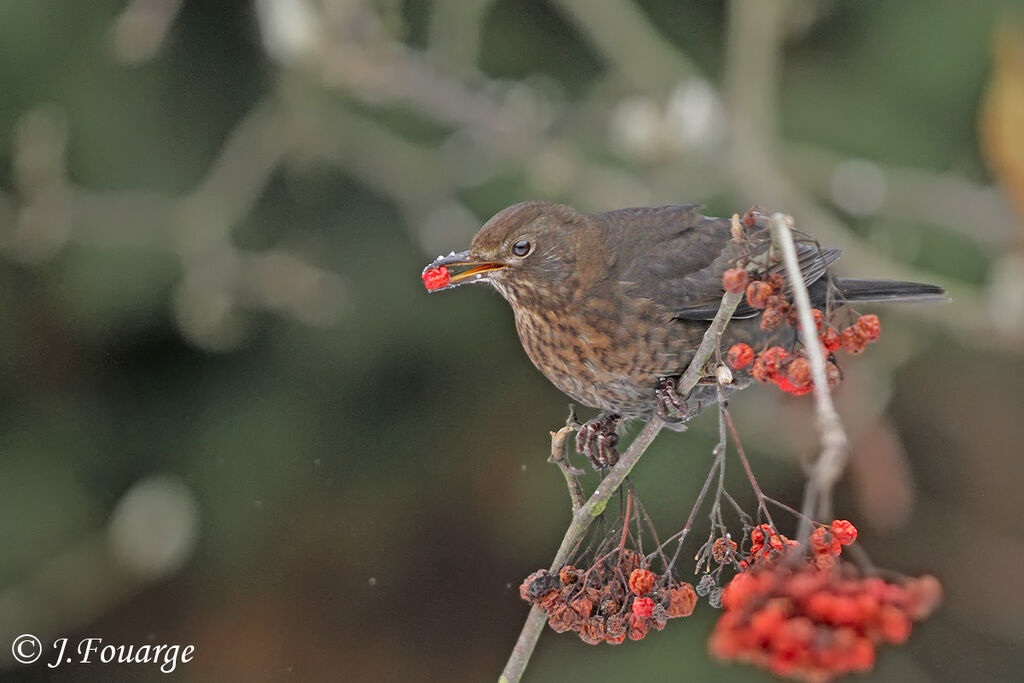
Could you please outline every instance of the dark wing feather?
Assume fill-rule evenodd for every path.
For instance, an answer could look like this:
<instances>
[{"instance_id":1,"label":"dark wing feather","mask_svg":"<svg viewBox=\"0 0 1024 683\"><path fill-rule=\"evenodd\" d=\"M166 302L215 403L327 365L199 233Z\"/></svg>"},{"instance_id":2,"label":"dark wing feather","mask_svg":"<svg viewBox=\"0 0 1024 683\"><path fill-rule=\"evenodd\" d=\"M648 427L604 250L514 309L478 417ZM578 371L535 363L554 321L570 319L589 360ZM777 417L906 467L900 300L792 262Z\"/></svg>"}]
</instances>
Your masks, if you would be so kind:
<instances>
[{"instance_id":1,"label":"dark wing feather","mask_svg":"<svg viewBox=\"0 0 1024 683\"><path fill-rule=\"evenodd\" d=\"M640 209L625 209L596 216L612 233L608 236L618 244L620 280L638 295L650 298L674 313L678 319L707 320L714 317L724 293L721 284L722 274L739 260L764 252L770 245L766 229L750 228L743 243L732 242L731 222L726 219L706 217L700 214L701 204ZM806 285L817 281L840 256L839 250L822 250L814 243L806 241L797 244L797 254ZM751 308L743 301L733 317L740 318L756 316L760 311ZM781 264L771 270L781 270Z\"/></svg>"}]
</instances>

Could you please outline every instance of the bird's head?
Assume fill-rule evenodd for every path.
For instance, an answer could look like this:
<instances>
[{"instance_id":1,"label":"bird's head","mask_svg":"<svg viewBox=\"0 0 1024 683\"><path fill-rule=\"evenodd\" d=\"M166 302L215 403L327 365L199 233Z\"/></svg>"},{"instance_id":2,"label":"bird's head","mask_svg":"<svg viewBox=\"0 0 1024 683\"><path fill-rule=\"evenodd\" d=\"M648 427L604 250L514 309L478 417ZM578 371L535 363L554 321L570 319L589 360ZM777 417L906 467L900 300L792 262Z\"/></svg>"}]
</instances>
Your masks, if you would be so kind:
<instances>
[{"instance_id":1,"label":"bird's head","mask_svg":"<svg viewBox=\"0 0 1024 683\"><path fill-rule=\"evenodd\" d=\"M491 218L474 237L469 250L438 258L424 269L423 276L427 288L432 292L445 291L463 284L488 281L513 304L528 295L554 296L561 286L576 271L581 251L580 245L588 236L589 225L584 215L565 205L533 201L514 205L503 210Z\"/></svg>"}]
</instances>

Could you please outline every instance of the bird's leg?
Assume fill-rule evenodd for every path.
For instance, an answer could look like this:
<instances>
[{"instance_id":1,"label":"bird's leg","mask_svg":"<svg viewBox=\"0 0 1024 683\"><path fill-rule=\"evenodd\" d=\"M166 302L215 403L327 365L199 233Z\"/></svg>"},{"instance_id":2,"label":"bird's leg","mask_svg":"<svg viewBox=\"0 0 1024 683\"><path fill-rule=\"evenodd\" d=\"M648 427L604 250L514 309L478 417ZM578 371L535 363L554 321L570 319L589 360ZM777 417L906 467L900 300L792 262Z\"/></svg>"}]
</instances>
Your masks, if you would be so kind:
<instances>
[{"instance_id":1,"label":"bird's leg","mask_svg":"<svg viewBox=\"0 0 1024 683\"><path fill-rule=\"evenodd\" d=\"M619 456L616 447L618 440L617 428L622 419L622 415L606 412L582 425L577 434L577 452L586 455L595 469L605 469L617 463Z\"/></svg>"},{"instance_id":2,"label":"bird's leg","mask_svg":"<svg viewBox=\"0 0 1024 683\"><path fill-rule=\"evenodd\" d=\"M688 418L690 413L685 401L680 398L677 392L677 385L678 377L662 377L657 380L655 388L655 395L656 399L655 410L658 415L668 421L684 420Z\"/></svg>"}]
</instances>

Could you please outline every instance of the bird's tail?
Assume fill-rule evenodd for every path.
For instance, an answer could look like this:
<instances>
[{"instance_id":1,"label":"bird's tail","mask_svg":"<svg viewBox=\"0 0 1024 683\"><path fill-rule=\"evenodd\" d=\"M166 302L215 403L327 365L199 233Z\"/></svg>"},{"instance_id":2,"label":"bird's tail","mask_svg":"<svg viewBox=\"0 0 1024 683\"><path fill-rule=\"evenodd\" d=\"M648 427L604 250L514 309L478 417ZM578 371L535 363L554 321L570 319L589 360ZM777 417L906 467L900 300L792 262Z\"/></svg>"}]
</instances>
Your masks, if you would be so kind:
<instances>
[{"instance_id":1,"label":"bird's tail","mask_svg":"<svg viewBox=\"0 0 1024 683\"><path fill-rule=\"evenodd\" d=\"M945 301L950 299L944 288L935 285L889 280L857 279L836 278L834 282L842 297L848 301L867 302L892 301Z\"/></svg>"}]
</instances>

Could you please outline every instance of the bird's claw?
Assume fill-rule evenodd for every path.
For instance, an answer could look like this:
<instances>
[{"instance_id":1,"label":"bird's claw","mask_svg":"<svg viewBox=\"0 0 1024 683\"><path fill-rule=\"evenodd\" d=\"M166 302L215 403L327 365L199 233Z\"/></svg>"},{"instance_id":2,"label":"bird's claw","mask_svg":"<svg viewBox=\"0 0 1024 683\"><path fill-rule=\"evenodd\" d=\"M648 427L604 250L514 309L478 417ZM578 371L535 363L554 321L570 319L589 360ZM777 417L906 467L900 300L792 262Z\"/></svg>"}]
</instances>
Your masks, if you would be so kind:
<instances>
[{"instance_id":1,"label":"bird's claw","mask_svg":"<svg viewBox=\"0 0 1024 683\"><path fill-rule=\"evenodd\" d=\"M614 413L598 417L580 426L576 439L577 452L586 455L591 462L594 468L600 470L609 468L618 462L619 456L616 448L618 441L617 427L622 418Z\"/></svg>"},{"instance_id":2,"label":"bird's claw","mask_svg":"<svg viewBox=\"0 0 1024 683\"><path fill-rule=\"evenodd\" d=\"M655 410L658 416L665 420L670 421L686 420L690 415L689 409L684 401L680 399L677 390L677 377L662 377L657 380L655 388L656 403Z\"/></svg>"}]
</instances>

